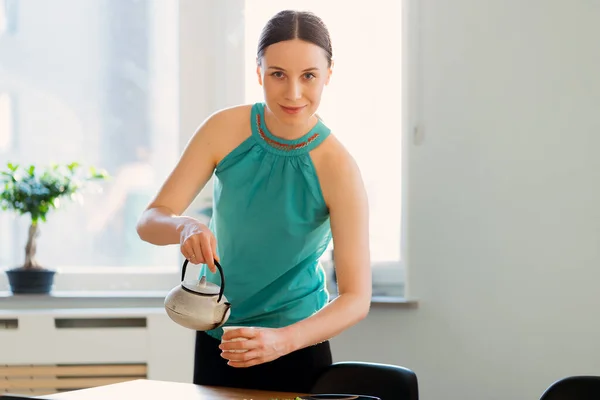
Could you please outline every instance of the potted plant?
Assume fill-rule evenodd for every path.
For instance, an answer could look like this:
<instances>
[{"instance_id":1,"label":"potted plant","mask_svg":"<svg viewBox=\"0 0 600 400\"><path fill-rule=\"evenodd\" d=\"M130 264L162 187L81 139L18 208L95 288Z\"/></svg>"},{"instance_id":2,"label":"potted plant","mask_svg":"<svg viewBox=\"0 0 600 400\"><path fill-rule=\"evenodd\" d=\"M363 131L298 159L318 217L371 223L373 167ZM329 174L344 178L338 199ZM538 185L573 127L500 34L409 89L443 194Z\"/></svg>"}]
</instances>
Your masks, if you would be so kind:
<instances>
[{"instance_id":1,"label":"potted plant","mask_svg":"<svg viewBox=\"0 0 600 400\"><path fill-rule=\"evenodd\" d=\"M38 237L40 233L40 223L45 222L50 211L60 208L62 198L78 199L80 192L89 181L106 179L109 175L104 171L91 167L86 171L77 163L59 165L54 164L44 168L38 168L34 165L24 166L8 163L7 170L0 171L0 209L12 211L21 216L28 214L30 219L27 242L25 248L25 259L22 265L6 271L12 292L16 294L27 293L50 293L54 280L55 271L44 267L36 260L36 246Z\"/></svg>"}]
</instances>

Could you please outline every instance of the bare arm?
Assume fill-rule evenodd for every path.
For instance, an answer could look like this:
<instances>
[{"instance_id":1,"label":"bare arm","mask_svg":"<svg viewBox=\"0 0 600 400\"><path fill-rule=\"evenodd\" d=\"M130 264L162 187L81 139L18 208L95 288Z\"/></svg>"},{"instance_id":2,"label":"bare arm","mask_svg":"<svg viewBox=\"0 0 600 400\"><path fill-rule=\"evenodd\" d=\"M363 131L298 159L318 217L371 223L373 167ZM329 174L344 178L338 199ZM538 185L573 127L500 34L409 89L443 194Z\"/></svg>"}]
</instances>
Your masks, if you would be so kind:
<instances>
[{"instance_id":1,"label":"bare arm","mask_svg":"<svg viewBox=\"0 0 600 400\"><path fill-rule=\"evenodd\" d=\"M209 232L201 233L207 230L203 225L191 217L181 216L211 177L216 165L216 149L219 145L217 135L223 123L223 116L215 114L204 122L190 140L177 164L147 208L140 217L137 226L137 232L141 239L155 245L183 244L183 239L196 234L200 234L200 239L207 242L208 246L203 246L197 249L199 258L202 254L208 258L207 263L212 264L214 239ZM182 248L182 253L189 259L194 252L191 246L187 255Z\"/></svg>"},{"instance_id":2,"label":"bare arm","mask_svg":"<svg viewBox=\"0 0 600 400\"><path fill-rule=\"evenodd\" d=\"M339 296L317 313L304 320L285 328L286 334L290 337L291 351L299 349L330 339L361 320L369 313L372 292L370 258L368 200L360 172L354 160L344 151L338 156L332 157L320 178L324 195L329 207L334 248L335 267L339 290Z\"/></svg>"}]
</instances>

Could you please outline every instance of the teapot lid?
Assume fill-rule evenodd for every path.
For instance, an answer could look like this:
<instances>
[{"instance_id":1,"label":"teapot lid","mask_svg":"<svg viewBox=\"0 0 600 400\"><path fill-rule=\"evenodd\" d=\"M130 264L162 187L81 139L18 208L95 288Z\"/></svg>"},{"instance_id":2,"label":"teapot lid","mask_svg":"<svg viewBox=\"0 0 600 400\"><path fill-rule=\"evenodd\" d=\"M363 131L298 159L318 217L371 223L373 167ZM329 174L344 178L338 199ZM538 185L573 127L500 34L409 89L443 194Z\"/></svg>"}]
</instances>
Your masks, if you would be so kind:
<instances>
[{"instance_id":1,"label":"teapot lid","mask_svg":"<svg viewBox=\"0 0 600 400\"><path fill-rule=\"evenodd\" d=\"M181 281L181 287L186 291L194 294L210 296L215 295L219 295L217 302L221 302L225 288L225 280L222 267L217 260L213 260L220 274L221 280L221 286L206 281L206 276L202 276L201 280L187 281L185 279L186 268L189 260L186 259L183 263Z\"/></svg>"},{"instance_id":2,"label":"teapot lid","mask_svg":"<svg viewBox=\"0 0 600 400\"><path fill-rule=\"evenodd\" d=\"M182 286L187 290L194 293L202 295L219 295L221 287L211 282L206 282L206 276L202 276L201 280L188 280L181 283Z\"/></svg>"}]
</instances>

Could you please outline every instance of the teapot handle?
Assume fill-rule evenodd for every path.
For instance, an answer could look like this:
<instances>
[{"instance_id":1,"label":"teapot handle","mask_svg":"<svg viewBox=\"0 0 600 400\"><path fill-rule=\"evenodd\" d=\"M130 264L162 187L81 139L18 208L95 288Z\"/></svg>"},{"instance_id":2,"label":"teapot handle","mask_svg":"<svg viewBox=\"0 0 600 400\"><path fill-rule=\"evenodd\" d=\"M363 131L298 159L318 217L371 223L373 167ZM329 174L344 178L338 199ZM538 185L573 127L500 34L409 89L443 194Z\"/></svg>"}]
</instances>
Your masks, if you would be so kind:
<instances>
[{"instance_id":1,"label":"teapot handle","mask_svg":"<svg viewBox=\"0 0 600 400\"><path fill-rule=\"evenodd\" d=\"M221 279L221 282L219 296L217 302L220 302L222 298L224 292L225 282L223 270L220 264L217 260L213 260L216 266L219 271ZM185 259L182 269L181 282L183 282L185 277L186 269L187 265L189 261L188 259Z\"/></svg>"}]
</instances>

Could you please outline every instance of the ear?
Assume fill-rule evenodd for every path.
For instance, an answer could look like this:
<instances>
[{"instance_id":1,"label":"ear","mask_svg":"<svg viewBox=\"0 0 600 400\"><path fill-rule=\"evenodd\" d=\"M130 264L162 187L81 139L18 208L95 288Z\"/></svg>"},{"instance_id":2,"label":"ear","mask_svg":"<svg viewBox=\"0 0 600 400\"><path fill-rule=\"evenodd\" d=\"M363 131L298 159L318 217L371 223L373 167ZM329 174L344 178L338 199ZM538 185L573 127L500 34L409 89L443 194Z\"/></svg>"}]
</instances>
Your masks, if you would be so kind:
<instances>
[{"instance_id":1,"label":"ear","mask_svg":"<svg viewBox=\"0 0 600 400\"><path fill-rule=\"evenodd\" d=\"M262 71L260 63L260 61L257 57L256 64L257 64L256 71L259 85L263 85L262 75Z\"/></svg>"},{"instance_id":2,"label":"ear","mask_svg":"<svg viewBox=\"0 0 600 400\"><path fill-rule=\"evenodd\" d=\"M332 72L333 74L334 61L332 58L331 65L328 70L327 74L326 83L324 84L328 85L330 83Z\"/></svg>"}]
</instances>

